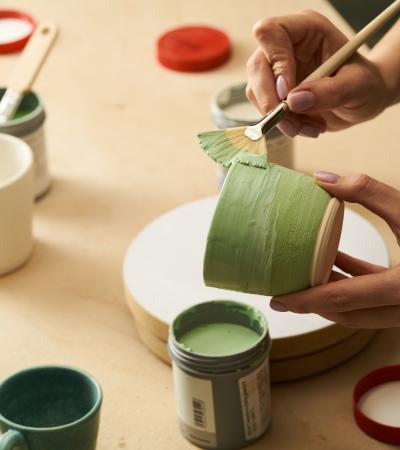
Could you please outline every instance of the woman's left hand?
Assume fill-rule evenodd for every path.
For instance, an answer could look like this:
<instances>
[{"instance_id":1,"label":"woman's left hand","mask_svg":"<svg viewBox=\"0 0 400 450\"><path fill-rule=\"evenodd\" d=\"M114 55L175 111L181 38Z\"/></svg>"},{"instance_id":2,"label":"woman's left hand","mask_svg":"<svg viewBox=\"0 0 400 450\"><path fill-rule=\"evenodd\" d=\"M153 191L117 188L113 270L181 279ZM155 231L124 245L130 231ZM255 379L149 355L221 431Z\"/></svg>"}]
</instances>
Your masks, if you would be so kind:
<instances>
[{"instance_id":1,"label":"woman's left hand","mask_svg":"<svg viewBox=\"0 0 400 450\"><path fill-rule=\"evenodd\" d=\"M316 313L327 319L351 328L387 328L400 326L400 265L389 268L372 264L339 252L335 265L353 278L349 278L338 272L332 272L331 281L326 284L291 294L274 297L270 304L271 308L277 311L291 311L297 313ZM342 177L326 172L318 172L314 174L318 184L333 195L344 200L361 204L384 219L388 223L400 244L400 191L365 175L361 175Z\"/></svg>"}]
</instances>

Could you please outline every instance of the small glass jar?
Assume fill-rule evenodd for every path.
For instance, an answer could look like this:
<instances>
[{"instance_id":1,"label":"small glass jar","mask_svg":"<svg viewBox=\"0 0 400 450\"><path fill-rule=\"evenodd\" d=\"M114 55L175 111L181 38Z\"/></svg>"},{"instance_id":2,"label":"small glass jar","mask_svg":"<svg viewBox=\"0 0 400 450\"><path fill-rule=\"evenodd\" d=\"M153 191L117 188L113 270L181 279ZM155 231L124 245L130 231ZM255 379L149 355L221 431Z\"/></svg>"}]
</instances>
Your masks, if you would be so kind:
<instances>
[{"instance_id":1,"label":"small glass jar","mask_svg":"<svg viewBox=\"0 0 400 450\"><path fill-rule=\"evenodd\" d=\"M172 323L167 346L173 362L174 381L180 429L185 438L202 448L232 450L248 445L262 436L269 427L271 416L269 364L270 339L266 319L259 311L248 305L231 301L217 300L198 304L182 312ZM221 347L214 347L216 342L228 347L221 352ZM220 331L220 339L215 338ZM188 332L191 340L188 345ZM197 341L199 346L191 345ZM251 334L249 342L247 333Z\"/></svg>"}]
</instances>

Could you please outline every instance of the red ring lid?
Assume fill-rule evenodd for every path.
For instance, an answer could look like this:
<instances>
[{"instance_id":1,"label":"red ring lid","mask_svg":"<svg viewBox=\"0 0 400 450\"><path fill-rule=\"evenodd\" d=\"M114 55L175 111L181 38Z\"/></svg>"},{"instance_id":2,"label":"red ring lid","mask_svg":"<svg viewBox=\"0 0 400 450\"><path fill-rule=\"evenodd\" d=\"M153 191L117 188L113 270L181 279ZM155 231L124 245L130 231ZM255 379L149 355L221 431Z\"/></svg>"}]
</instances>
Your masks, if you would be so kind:
<instances>
[{"instance_id":1,"label":"red ring lid","mask_svg":"<svg viewBox=\"0 0 400 450\"><path fill-rule=\"evenodd\" d=\"M187 26L174 29L167 32L158 39L157 46L157 53L158 61L164 66L170 69L186 72L195 72L208 70L219 66L229 59L231 51L231 43L229 37L223 32L217 29L205 26Z\"/></svg>"},{"instance_id":2,"label":"red ring lid","mask_svg":"<svg viewBox=\"0 0 400 450\"><path fill-rule=\"evenodd\" d=\"M400 365L395 365L391 366L388 366L377 369L367 374L356 383L353 394L353 413L357 424L365 433L377 440L387 443L398 445L400 444L400 427L392 426L377 422L366 415L360 408L359 402L363 395L365 394L373 388L379 385L394 381L400 381Z\"/></svg>"},{"instance_id":3,"label":"red ring lid","mask_svg":"<svg viewBox=\"0 0 400 450\"><path fill-rule=\"evenodd\" d=\"M16 19L21 22L24 22L29 25L29 29L21 35L14 38L11 36L11 40L1 39L0 40L0 54L17 52L22 50L28 41L32 34L35 27L36 23L33 17L26 13L19 11L13 10L0 9L0 39L2 35L1 28L1 22L6 19Z\"/></svg>"}]
</instances>

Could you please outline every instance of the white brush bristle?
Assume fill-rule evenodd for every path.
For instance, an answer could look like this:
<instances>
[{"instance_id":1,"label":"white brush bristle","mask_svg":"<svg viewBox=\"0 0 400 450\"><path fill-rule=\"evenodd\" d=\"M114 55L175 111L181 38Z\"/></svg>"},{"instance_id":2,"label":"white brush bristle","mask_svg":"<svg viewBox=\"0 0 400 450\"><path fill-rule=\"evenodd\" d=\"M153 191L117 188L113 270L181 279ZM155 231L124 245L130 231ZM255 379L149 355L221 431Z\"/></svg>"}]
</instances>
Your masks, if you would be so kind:
<instances>
[{"instance_id":1,"label":"white brush bristle","mask_svg":"<svg viewBox=\"0 0 400 450\"><path fill-rule=\"evenodd\" d=\"M252 140L245 135L245 127L241 127L239 128L234 128L226 129L224 133L225 137L235 148L252 153L257 155L266 153L266 141L264 136L258 140Z\"/></svg>"}]
</instances>

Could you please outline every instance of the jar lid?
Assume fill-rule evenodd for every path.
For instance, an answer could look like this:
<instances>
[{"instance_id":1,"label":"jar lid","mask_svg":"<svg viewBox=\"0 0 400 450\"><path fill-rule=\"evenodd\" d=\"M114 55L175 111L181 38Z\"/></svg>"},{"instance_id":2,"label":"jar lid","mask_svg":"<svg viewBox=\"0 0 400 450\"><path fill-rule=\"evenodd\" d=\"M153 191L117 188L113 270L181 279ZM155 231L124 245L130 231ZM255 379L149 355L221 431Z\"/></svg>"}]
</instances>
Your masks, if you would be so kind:
<instances>
[{"instance_id":1,"label":"jar lid","mask_svg":"<svg viewBox=\"0 0 400 450\"><path fill-rule=\"evenodd\" d=\"M208 70L219 66L229 59L231 51L231 43L229 37L223 32L217 29L205 26L185 26L168 31L159 38L157 44L157 51L158 61L164 66L173 70L187 72L195 72Z\"/></svg>"},{"instance_id":2,"label":"jar lid","mask_svg":"<svg viewBox=\"0 0 400 450\"><path fill-rule=\"evenodd\" d=\"M35 27L36 23L33 17L26 13L16 10L0 9L0 54L17 52L22 50L31 36Z\"/></svg>"},{"instance_id":3,"label":"jar lid","mask_svg":"<svg viewBox=\"0 0 400 450\"><path fill-rule=\"evenodd\" d=\"M399 413L400 385L400 365L393 365L377 369L367 374L358 381L354 389L353 396L353 411L356 422L361 429L367 434L377 440L387 443L398 445L400 444L400 418Z\"/></svg>"}]
</instances>

